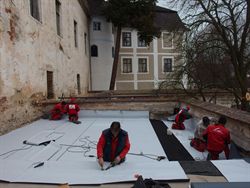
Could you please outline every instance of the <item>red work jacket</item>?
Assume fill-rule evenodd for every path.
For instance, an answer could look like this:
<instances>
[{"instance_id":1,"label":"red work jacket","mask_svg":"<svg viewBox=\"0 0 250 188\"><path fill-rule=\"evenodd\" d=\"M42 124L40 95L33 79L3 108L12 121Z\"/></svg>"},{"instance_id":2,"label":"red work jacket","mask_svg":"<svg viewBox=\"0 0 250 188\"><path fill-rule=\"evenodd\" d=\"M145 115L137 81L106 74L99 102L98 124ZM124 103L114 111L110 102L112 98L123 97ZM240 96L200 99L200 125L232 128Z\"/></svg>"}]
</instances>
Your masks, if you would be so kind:
<instances>
[{"instance_id":1,"label":"red work jacket","mask_svg":"<svg viewBox=\"0 0 250 188\"><path fill-rule=\"evenodd\" d=\"M60 103L58 103L58 105L57 103L51 111L51 118L52 120L56 120L61 119L64 113L66 112L64 106Z\"/></svg>"},{"instance_id":2,"label":"red work jacket","mask_svg":"<svg viewBox=\"0 0 250 188\"><path fill-rule=\"evenodd\" d=\"M187 119L189 118L187 117L191 115L189 114L187 109L181 109L178 113L175 118L175 122L178 123L182 123Z\"/></svg>"},{"instance_id":3,"label":"red work jacket","mask_svg":"<svg viewBox=\"0 0 250 188\"><path fill-rule=\"evenodd\" d=\"M78 113L80 110L79 105L77 104L67 104L66 106L66 110L69 115L78 115Z\"/></svg>"},{"instance_id":4,"label":"red work jacket","mask_svg":"<svg viewBox=\"0 0 250 188\"><path fill-rule=\"evenodd\" d=\"M229 130L224 127L224 126L220 124L216 124L214 125L209 125L205 131L204 130L203 137L206 138L207 138L207 150L210 151L216 151L220 152L224 150L226 146L230 143L230 134Z\"/></svg>"},{"instance_id":5,"label":"red work jacket","mask_svg":"<svg viewBox=\"0 0 250 188\"><path fill-rule=\"evenodd\" d=\"M97 157L99 158L103 158L103 154L104 148L106 141L104 134L103 133L99 139L97 146ZM115 152L118 145L118 137L112 137L111 148L111 161L114 161L115 157L118 157L116 156L115 156ZM130 144L128 136L126 137L125 146L119 156L121 159L125 158L125 157L128 152L130 148Z\"/></svg>"}]
</instances>

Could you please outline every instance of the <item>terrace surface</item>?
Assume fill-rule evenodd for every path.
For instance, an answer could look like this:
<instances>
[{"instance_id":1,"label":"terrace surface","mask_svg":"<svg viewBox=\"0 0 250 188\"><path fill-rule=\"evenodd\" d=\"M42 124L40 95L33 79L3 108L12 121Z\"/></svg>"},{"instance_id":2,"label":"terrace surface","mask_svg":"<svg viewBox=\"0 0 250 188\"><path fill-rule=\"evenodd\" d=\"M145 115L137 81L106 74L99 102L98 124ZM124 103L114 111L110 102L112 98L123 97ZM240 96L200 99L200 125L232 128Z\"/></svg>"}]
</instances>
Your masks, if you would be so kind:
<instances>
[{"instance_id":1,"label":"terrace surface","mask_svg":"<svg viewBox=\"0 0 250 188\"><path fill-rule=\"evenodd\" d=\"M71 184L72 187L88 187L88 185L99 187L132 187L131 181L135 181L134 174L140 174L145 178L152 178L156 180L165 180L172 187L188 187L189 181L208 182L243 181L250 180L250 176L247 172L250 168L250 164L242 160L223 161L214 163L204 161L204 154L191 150L186 143L193 129L192 126L194 122L187 122L189 128L184 132L173 132L174 134L168 135L168 127L172 122L164 122L157 120L149 120L149 116L148 112L142 111L82 111L80 115L80 119L82 123L78 125L72 124L65 119L60 121L56 121L40 120L22 128L18 129L0 137L0 164L1 168L0 175L1 180L14 183L1 183L0 187L57 187L65 183ZM123 128L129 132L131 147L130 153L125 163L104 172L99 169L95 157L88 157L96 154L95 145L102 130L108 128L112 121L120 121ZM228 166L229 162L231 168L241 167L237 169L245 175L240 177L235 174L226 174L223 170L224 166ZM45 146L34 146L49 140L56 140ZM44 162L44 166L37 168L33 167L39 162ZM155 160L159 156L165 156L167 159L160 161ZM22 143L26 140L34 145L26 145ZM220 168L218 172L216 165ZM111 185L105 183L116 183ZM33 183L28 185L23 183Z\"/></svg>"}]
</instances>

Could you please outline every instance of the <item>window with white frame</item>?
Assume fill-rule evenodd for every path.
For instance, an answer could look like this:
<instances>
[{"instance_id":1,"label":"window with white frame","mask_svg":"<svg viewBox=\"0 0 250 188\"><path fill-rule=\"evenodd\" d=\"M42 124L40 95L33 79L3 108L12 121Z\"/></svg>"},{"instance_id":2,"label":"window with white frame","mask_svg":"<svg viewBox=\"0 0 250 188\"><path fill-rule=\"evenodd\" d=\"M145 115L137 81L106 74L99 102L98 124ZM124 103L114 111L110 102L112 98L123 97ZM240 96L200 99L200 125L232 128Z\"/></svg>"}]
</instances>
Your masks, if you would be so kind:
<instances>
[{"instance_id":1,"label":"window with white frame","mask_svg":"<svg viewBox=\"0 0 250 188\"><path fill-rule=\"evenodd\" d=\"M147 45L145 41L145 40L140 39L139 35L138 34L137 39L138 47L146 47Z\"/></svg>"},{"instance_id":2,"label":"window with white frame","mask_svg":"<svg viewBox=\"0 0 250 188\"><path fill-rule=\"evenodd\" d=\"M131 42L131 32L122 32L122 46L125 47L131 47L132 43Z\"/></svg>"},{"instance_id":3,"label":"window with white frame","mask_svg":"<svg viewBox=\"0 0 250 188\"><path fill-rule=\"evenodd\" d=\"M122 73L132 73L132 58L123 58L122 61Z\"/></svg>"},{"instance_id":4,"label":"window with white frame","mask_svg":"<svg viewBox=\"0 0 250 188\"><path fill-rule=\"evenodd\" d=\"M138 72L140 73L144 73L148 72L147 63L147 58L138 58Z\"/></svg>"},{"instance_id":5,"label":"window with white frame","mask_svg":"<svg viewBox=\"0 0 250 188\"><path fill-rule=\"evenodd\" d=\"M93 30L97 31L101 31L101 22L98 22L94 21L93 24Z\"/></svg>"},{"instance_id":6,"label":"window with white frame","mask_svg":"<svg viewBox=\"0 0 250 188\"><path fill-rule=\"evenodd\" d=\"M163 58L163 72L172 72L173 70L173 58Z\"/></svg>"},{"instance_id":7,"label":"window with white frame","mask_svg":"<svg viewBox=\"0 0 250 188\"><path fill-rule=\"evenodd\" d=\"M173 37L172 33L169 33L166 32L162 33L162 43L163 41L162 47L165 48L173 48Z\"/></svg>"},{"instance_id":8,"label":"window with white frame","mask_svg":"<svg viewBox=\"0 0 250 188\"><path fill-rule=\"evenodd\" d=\"M41 6L40 2L41 4L40 0L30 0L30 13L32 17L41 22Z\"/></svg>"}]
</instances>

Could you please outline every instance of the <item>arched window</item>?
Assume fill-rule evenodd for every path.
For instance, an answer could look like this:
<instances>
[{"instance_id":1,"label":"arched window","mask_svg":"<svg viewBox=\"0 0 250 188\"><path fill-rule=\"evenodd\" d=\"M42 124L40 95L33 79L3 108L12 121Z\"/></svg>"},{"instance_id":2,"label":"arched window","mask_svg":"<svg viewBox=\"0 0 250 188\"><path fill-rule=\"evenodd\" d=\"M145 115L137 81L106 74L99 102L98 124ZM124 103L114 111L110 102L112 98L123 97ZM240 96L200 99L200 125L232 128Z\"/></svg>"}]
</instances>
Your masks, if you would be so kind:
<instances>
[{"instance_id":1,"label":"arched window","mask_svg":"<svg viewBox=\"0 0 250 188\"><path fill-rule=\"evenodd\" d=\"M91 48L91 56L94 57L98 57L98 49L97 45L92 45Z\"/></svg>"}]
</instances>

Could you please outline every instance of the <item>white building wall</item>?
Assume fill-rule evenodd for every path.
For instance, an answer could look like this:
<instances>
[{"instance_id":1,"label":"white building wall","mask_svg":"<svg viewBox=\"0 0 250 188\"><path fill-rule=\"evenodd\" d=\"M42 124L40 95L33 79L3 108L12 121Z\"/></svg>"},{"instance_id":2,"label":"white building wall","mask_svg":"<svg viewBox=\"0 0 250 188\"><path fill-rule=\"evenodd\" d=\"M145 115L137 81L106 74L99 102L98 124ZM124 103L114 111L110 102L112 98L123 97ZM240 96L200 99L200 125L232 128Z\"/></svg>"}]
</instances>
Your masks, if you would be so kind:
<instances>
[{"instance_id":1,"label":"white building wall","mask_svg":"<svg viewBox=\"0 0 250 188\"><path fill-rule=\"evenodd\" d=\"M92 90L109 90L109 87L111 76L113 62L112 51L112 47L114 47L114 37L112 31L112 25L111 23L106 21L105 17L100 17L96 16L91 19L90 30L90 46L95 45L97 45L98 49L98 57L91 57L91 76ZM99 31L93 30L93 23L96 22L100 22L101 24L101 30Z\"/></svg>"},{"instance_id":2,"label":"white building wall","mask_svg":"<svg viewBox=\"0 0 250 188\"><path fill-rule=\"evenodd\" d=\"M0 121L0 133L26 122L37 117L40 111L32 106L34 100L46 98L47 94L47 71L53 71L53 81L54 93L55 99L63 93L66 95L77 95L77 74L80 74L81 91L84 95L88 88L89 72L89 54L85 52L84 32L88 35L88 27L87 18L78 1L79 0L60 0L61 4L61 25L62 37L57 35L56 28L55 0L40 0L41 10L41 23L30 15L30 9L29 0L1 0L0 4L0 101L1 120ZM78 23L78 47L76 48L74 44L74 19Z\"/></svg>"}]
</instances>

